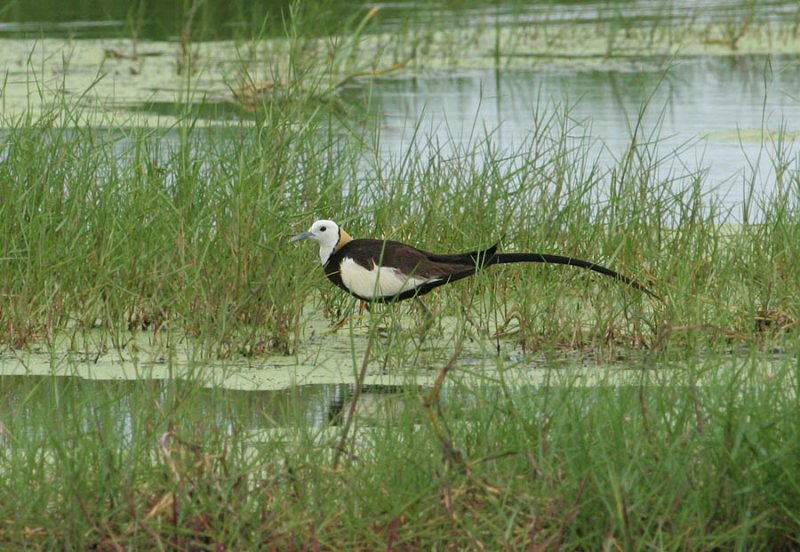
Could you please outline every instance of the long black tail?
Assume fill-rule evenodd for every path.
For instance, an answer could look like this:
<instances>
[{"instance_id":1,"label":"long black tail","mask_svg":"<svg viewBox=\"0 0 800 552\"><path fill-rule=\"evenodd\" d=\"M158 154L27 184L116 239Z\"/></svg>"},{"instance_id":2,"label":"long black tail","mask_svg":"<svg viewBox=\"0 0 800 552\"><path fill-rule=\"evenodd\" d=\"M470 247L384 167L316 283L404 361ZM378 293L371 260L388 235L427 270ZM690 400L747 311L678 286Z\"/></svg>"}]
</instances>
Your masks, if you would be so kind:
<instances>
[{"instance_id":1,"label":"long black tail","mask_svg":"<svg viewBox=\"0 0 800 552\"><path fill-rule=\"evenodd\" d=\"M534 253L495 253L485 258L485 262L481 263L481 267L497 264L504 264L525 262L538 263L560 264L565 265L588 269L616 279L662 302L661 297L643 285L632 279L604 266L591 262L566 256L558 255Z\"/></svg>"}]
</instances>

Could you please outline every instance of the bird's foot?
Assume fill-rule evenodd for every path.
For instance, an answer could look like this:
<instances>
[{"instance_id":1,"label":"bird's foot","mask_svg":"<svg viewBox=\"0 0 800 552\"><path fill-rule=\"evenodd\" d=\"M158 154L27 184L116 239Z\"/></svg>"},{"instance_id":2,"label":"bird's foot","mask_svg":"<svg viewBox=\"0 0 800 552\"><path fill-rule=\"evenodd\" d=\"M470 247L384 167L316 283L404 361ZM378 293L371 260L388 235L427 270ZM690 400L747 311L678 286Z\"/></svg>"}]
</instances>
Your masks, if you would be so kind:
<instances>
[{"instance_id":1,"label":"bird's foot","mask_svg":"<svg viewBox=\"0 0 800 552\"><path fill-rule=\"evenodd\" d=\"M394 323L385 325L377 326L376 330L379 336L385 338L391 338L392 334L398 333L402 331L402 326L399 321L394 321Z\"/></svg>"},{"instance_id":2,"label":"bird's foot","mask_svg":"<svg viewBox=\"0 0 800 552\"><path fill-rule=\"evenodd\" d=\"M353 321L354 325L363 325L364 320L368 316L359 314L357 315L350 314L346 314L337 322L332 326L332 332L336 332L346 325L351 321Z\"/></svg>"}]
</instances>

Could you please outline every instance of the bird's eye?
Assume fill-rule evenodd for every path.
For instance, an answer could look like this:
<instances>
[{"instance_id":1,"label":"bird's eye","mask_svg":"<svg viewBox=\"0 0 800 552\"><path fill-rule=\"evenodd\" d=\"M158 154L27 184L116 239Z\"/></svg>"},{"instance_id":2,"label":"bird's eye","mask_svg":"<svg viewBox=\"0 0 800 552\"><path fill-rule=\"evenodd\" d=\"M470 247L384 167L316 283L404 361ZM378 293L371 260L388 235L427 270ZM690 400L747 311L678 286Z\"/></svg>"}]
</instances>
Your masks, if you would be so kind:
<instances>
[{"instance_id":1,"label":"bird's eye","mask_svg":"<svg viewBox=\"0 0 800 552\"><path fill-rule=\"evenodd\" d=\"M320 229L321 232L325 232L326 231L326 227L324 226L323 225Z\"/></svg>"}]
</instances>

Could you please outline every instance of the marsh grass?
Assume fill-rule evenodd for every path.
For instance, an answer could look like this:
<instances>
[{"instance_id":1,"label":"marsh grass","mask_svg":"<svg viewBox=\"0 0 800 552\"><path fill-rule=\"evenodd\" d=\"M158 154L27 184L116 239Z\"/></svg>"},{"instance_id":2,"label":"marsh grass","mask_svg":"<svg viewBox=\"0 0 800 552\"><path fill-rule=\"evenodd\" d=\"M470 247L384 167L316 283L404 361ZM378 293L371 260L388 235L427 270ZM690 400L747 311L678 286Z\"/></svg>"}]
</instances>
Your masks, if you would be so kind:
<instances>
[{"instance_id":1,"label":"marsh grass","mask_svg":"<svg viewBox=\"0 0 800 552\"><path fill-rule=\"evenodd\" d=\"M796 283L781 275L794 260L791 243L799 229L796 213L790 206L797 203L797 175L784 143L765 143L763 162L770 162L785 183L767 194L758 192L757 167L743 182L743 194L757 196L758 219L742 222L738 212L730 212L704 183L703 169L689 170L674 163L679 151L663 151L657 125L647 136L636 130L616 166L604 167L591 155L593 141L584 127L571 121L568 111L555 107L534 113L536 133L516 150L500 152L494 148L491 134L477 134L475 141L452 149L433 142L394 163L378 166L368 176L357 218L347 226L353 235L376 235L409 242L432 251L472 250L499 242L501 250L561 253L600 262L635 277L666 297L663 305L607 279L564 267L524 266L494 268L471 281L439 290L425 299L441 312L474 318L487 335L514 318L520 342L533 349L550 346L596 347L604 344L665 349L674 344L685 351L711 346L734 347L751 343L767 343L785 333L796 335ZM764 325L756 322L764 314L778 317Z\"/></svg>"},{"instance_id":2,"label":"marsh grass","mask_svg":"<svg viewBox=\"0 0 800 552\"><path fill-rule=\"evenodd\" d=\"M256 353L274 349L289 351L289 337L300 313L302 294L291 260L299 258L296 250L278 247L283 235L322 190L332 193L331 176L338 166L327 162L331 155L344 161L345 155L338 155L336 138L320 140L313 124L293 127L286 121L266 122L257 130L230 129L221 136L181 127L173 131L133 130L114 133L41 124L8 129L4 141L2 231L4 237L2 278L4 343L18 348L35 339L52 339L55 332L104 327L115 341L129 331L181 331L213 344L222 351ZM314 131L314 140L303 137Z\"/></svg>"},{"instance_id":3,"label":"marsh grass","mask_svg":"<svg viewBox=\"0 0 800 552\"><path fill-rule=\"evenodd\" d=\"M702 167L691 171L676 163L678 151L662 151L657 122L645 135L640 121L633 124L630 146L611 167L600 164L594 137L560 104L534 106L532 135L513 150L498 150L491 131L475 130L469 142L418 143L397 160L378 157L376 146L355 135L352 120L340 125L341 111L265 99L257 124L200 129L188 118L170 130L136 129L104 131L55 122L81 119L77 108L59 104L37 122L16 121L5 131L0 179L0 257L2 261L0 318L5 346L19 348L40 341L52 344L57 333L105 330L111 347L124 347L132 331L196 338L207 355L259 355L297 350L303 309L319 305L334 323L353 309L352 299L325 283L313 247L288 247L285 239L318 217L335 217L353 236L394 238L433 251L464 251L499 243L501 250L568 254L610 266L652 287L667 300L662 304L608 279L574 269L536 265L497 268L428 296L435 312L469 318L480 337L500 333L533 350L555 347L602 349L613 356L617 345L683 351L781 342L797 333L798 257L792 253L800 235L797 162L781 135L763 141L762 154L742 183L743 213L726 211L715 194L704 185ZM769 164L777 184L763 194L758 164Z\"/></svg>"},{"instance_id":4,"label":"marsh grass","mask_svg":"<svg viewBox=\"0 0 800 552\"><path fill-rule=\"evenodd\" d=\"M553 384L531 389L459 384L457 374L440 402L438 414L444 433L438 436L425 421L418 390L400 395L406 406L391 416L361 420L337 466L333 469L338 432L300 420L288 429L264 431L270 424L263 409L221 389L203 389L197 381L102 383L70 378L4 378L4 410L0 512L5 520L0 540L8 546L91 548L144 547L248 548L265 544L282 548L317 547L321 549L442 546L487 547L565 546L571 548L791 548L797 545L797 462L797 361L785 359L766 367L759 356L732 358L716 357L672 368L683 374L683 383L666 384L646 370L639 386L581 386L552 371Z\"/></svg>"}]
</instances>

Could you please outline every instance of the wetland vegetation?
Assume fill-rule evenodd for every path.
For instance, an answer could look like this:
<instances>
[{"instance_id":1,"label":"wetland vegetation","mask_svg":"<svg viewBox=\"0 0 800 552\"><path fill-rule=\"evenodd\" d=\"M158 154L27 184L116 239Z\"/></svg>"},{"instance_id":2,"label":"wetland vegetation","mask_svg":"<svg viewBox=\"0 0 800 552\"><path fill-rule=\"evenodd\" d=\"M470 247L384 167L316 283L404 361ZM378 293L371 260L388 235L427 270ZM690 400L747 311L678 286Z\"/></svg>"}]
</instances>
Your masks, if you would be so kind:
<instances>
[{"instance_id":1,"label":"wetland vegetation","mask_svg":"<svg viewBox=\"0 0 800 552\"><path fill-rule=\"evenodd\" d=\"M800 10L792 3L718 2L706 13L678 3L545 4L444 2L435 9L420 5L366 6L327 0L267 8L265 3L186 2L171 16L143 2L122 14L100 2L76 3L74 21L48 22L25 3L12 3L0 14L9 24L0 45L6 64L0 137L0 541L6 547L214 549L400 549L797 548L800 519L799 453L800 179L796 120L774 119L775 110L798 111L794 72L800 65ZM500 250L561 253L602 263L640 280L666 299L663 303L589 272L550 266L500 266L426 296L437 322L422 339L422 314L410 306L373 308L360 316L353 301L325 281L314 248L287 244L287 239L321 217L335 218L352 236L395 238L435 252L469 250L499 242ZM641 82L620 92L629 107L626 135L599 136L579 97L567 91L526 96L524 131L508 139L503 122L431 120L423 108L405 128L382 116L404 94L425 105L425 82L473 75L494 79L496 96L477 94L477 106L515 95L514 74L619 74ZM718 125L677 143L668 131L672 106L661 97L682 65L720 61L752 69L742 86L764 96L755 112L758 128ZM734 144L721 161L741 166L720 180L696 153L714 141ZM330 414L331 388L311 384L353 384L351 403Z\"/></svg>"}]
</instances>

